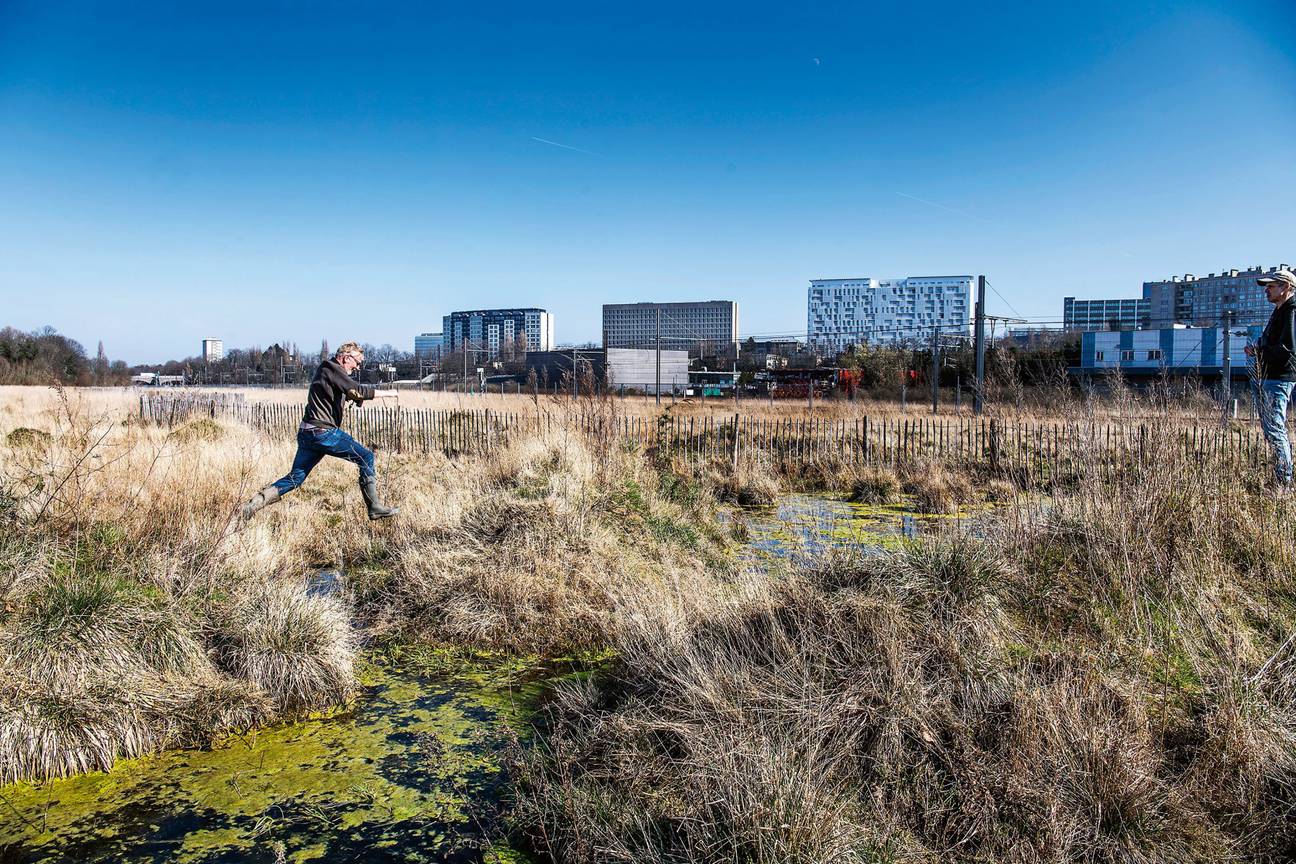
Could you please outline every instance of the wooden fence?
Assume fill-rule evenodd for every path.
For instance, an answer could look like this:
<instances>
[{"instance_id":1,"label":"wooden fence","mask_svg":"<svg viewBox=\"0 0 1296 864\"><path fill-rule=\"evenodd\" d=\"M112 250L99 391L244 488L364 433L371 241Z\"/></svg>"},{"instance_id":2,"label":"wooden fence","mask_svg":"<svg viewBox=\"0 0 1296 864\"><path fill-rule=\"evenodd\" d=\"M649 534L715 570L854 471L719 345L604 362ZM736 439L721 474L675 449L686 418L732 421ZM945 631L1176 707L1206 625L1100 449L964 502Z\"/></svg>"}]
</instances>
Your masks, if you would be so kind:
<instances>
[{"instance_id":1,"label":"wooden fence","mask_svg":"<svg viewBox=\"0 0 1296 864\"><path fill-rule=\"evenodd\" d=\"M1241 426L1202 426L1096 421L1083 423L972 417L862 417L854 419L766 418L736 413L729 417L630 417L610 411L554 411L516 412L365 407L348 411L345 429L372 449L399 452L485 453L518 437L540 432L578 434L655 449L664 454L698 460L732 460L755 453L777 460L802 464L833 461L894 465L933 460L1044 479L1084 464L1119 465L1165 456L1167 440L1178 455L1190 459L1222 459L1240 464L1261 465L1269 458L1267 448L1257 429ZM201 417L239 422L276 438L293 438L304 410L300 404L255 403L153 394L140 397L140 413L143 420L170 427Z\"/></svg>"}]
</instances>

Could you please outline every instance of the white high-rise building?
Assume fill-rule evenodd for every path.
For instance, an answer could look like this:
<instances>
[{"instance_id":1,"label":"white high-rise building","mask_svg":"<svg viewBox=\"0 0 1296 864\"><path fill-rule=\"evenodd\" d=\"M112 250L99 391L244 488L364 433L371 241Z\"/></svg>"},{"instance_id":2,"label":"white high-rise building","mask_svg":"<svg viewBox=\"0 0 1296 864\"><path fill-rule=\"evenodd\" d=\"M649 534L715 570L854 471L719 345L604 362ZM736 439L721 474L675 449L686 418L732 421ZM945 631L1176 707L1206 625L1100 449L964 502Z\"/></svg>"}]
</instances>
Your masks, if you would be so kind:
<instances>
[{"instance_id":1,"label":"white high-rise building","mask_svg":"<svg viewBox=\"0 0 1296 864\"><path fill-rule=\"evenodd\" d=\"M892 279L864 277L811 280L808 292L807 332L811 346L822 351L839 352L856 343L888 344L929 341L934 326L942 334L967 334L973 277L963 275L936 277L921 276Z\"/></svg>"},{"instance_id":2,"label":"white high-rise building","mask_svg":"<svg viewBox=\"0 0 1296 864\"><path fill-rule=\"evenodd\" d=\"M212 363L221 361L224 355L223 346L223 340L214 338L206 338L202 340L202 356L205 363Z\"/></svg>"}]
</instances>

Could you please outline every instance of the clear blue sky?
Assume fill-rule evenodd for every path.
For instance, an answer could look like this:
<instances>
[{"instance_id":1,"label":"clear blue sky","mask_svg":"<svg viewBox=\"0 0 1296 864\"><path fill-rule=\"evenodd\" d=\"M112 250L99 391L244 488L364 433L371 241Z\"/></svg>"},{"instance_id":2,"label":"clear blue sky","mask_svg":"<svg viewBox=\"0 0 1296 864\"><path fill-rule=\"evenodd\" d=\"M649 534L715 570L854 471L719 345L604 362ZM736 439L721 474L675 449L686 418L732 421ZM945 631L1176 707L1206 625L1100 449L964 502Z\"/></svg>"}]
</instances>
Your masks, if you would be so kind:
<instances>
[{"instance_id":1,"label":"clear blue sky","mask_svg":"<svg viewBox=\"0 0 1296 864\"><path fill-rule=\"evenodd\" d=\"M1136 296L1144 279L1296 260L1296 5L1288 0L921 3L767 4L421 4L209 3L28 3L0 0L0 322L27 329L47 325L134 364L197 353L202 336L221 336L230 347L292 338L307 347L351 338L409 348L453 309L537 304L554 312L559 342L600 339L600 303L668 299L738 299L742 335L802 332L807 281L817 276L986 274L1010 305L1027 318L1059 319L1062 296ZM992 294L992 312L1010 313Z\"/></svg>"}]
</instances>

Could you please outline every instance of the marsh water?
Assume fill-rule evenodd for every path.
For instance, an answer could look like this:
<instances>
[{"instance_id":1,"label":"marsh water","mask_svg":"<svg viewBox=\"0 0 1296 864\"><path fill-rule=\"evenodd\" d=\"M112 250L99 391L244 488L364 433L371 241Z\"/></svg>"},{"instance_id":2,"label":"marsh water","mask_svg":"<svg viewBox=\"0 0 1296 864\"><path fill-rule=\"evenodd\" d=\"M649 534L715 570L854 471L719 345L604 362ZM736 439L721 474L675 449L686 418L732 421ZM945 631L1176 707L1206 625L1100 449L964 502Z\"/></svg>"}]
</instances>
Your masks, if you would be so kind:
<instances>
[{"instance_id":1,"label":"marsh water","mask_svg":"<svg viewBox=\"0 0 1296 864\"><path fill-rule=\"evenodd\" d=\"M592 661L549 662L460 656L431 650L410 649L370 656L362 665L359 694L348 711L226 739L210 749L173 751L118 763L112 770L44 783L0 786L0 862L267 862L501 862L529 860L500 840L498 809L508 784L503 758L507 742L524 731L539 694L557 678L583 672ZM860 505L817 496L788 496L775 507L731 516L747 522L747 560L784 559L832 545L886 546L930 528L936 517L918 517L901 507Z\"/></svg>"},{"instance_id":2,"label":"marsh water","mask_svg":"<svg viewBox=\"0 0 1296 864\"><path fill-rule=\"evenodd\" d=\"M943 524L971 521L977 517L977 511L963 511L950 515L917 514L908 504L862 504L838 498L814 495L786 495L773 508L745 513L749 536L745 555L748 560L786 559L818 553L829 547L859 547L871 549L894 547L904 539L915 538Z\"/></svg>"}]
</instances>

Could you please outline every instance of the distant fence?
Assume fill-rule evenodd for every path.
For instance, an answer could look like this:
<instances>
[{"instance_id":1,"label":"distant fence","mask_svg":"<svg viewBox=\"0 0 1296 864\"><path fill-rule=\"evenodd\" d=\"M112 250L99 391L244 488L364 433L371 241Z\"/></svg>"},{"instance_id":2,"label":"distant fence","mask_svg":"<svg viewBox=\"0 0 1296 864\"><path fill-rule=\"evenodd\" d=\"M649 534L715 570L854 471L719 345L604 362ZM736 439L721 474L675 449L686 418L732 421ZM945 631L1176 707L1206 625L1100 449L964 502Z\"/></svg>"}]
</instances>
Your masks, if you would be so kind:
<instances>
[{"instance_id":1,"label":"distant fence","mask_svg":"<svg viewBox=\"0 0 1296 864\"><path fill-rule=\"evenodd\" d=\"M1035 479L1047 478L1084 463L1117 466L1165 454L1166 435L1172 436L1179 454L1189 459L1219 459L1256 466L1268 459L1267 445L1255 428L1094 421L1083 423L971 417L817 419L813 418L765 418L735 413L728 417L634 417L601 412L454 410L366 407L348 412L344 428L368 446L390 452L484 453L528 433L562 431L621 441L694 460L733 459L756 452L778 460L809 464L831 460L893 465L929 460L978 466ZM304 413L301 404L249 403L241 398L218 398L189 394L151 394L140 397L140 413L143 420L170 427L200 417L237 421L273 437L292 439Z\"/></svg>"}]
</instances>

